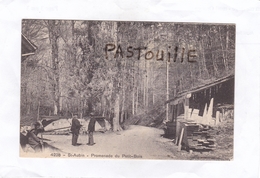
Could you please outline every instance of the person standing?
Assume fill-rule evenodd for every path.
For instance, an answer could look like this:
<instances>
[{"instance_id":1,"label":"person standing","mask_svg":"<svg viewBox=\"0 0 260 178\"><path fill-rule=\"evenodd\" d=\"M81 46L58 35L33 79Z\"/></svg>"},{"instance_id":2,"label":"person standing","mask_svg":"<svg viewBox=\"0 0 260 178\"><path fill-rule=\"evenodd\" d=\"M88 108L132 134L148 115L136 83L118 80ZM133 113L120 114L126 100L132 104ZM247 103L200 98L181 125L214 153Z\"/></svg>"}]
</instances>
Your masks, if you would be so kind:
<instances>
[{"instance_id":1,"label":"person standing","mask_svg":"<svg viewBox=\"0 0 260 178\"><path fill-rule=\"evenodd\" d=\"M80 124L79 120L78 120L76 115L74 115L72 121L71 129L72 133L72 144L73 146L77 146L78 145L77 142L79 134L80 129L82 125Z\"/></svg>"},{"instance_id":2,"label":"person standing","mask_svg":"<svg viewBox=\"0 0 260 178\"><path fill-rule=\"evenodd\" d=\"M92 146L96 143L94 143L93 133L95 130L95 126L96 120L93 116L93 114L91 114L91 116L88 126L88 131L89 139L87 145Z\"/></svg>"}]
</instances>

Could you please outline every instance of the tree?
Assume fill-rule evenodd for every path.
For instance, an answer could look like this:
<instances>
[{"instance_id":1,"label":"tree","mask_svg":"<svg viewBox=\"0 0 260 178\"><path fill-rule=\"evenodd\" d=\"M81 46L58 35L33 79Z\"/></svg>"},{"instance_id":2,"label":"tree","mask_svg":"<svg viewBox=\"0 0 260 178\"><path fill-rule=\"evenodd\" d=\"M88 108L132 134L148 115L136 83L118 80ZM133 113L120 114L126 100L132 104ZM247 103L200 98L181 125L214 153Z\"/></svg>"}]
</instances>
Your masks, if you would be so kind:
<instances>
[{"instance_id":1,"label":"tree","mask_svg":"<svg viewBox=\"0 0 260 178\"><path fill-rule=\"evenodd\" d=\"M22 64L21 91L21 110L24 115L31 113L49 114L70 116L74 113L78 113L82 117L87 116L93 110L96 114L105 116L112 123L115 131L120 130L125 121L130 123L137 117L148 118L147 121L151 121L156 118L165 118L168 112L165 101L184 91L207 82L214 80L234 72L235 26L231 25L194 24L147 22L125 22L61 20L23 20L23 33L39 47L36 54L26 59ZM193 50L195 55L194 62L187 61L189 50ZM104 49L106 44L114 45L115 49L111 50L107 55ZM130 46L134 54L128 58L129 52L126 48ZM138 48L146 47L139 55Z\"/></svg>"}]
</instances>

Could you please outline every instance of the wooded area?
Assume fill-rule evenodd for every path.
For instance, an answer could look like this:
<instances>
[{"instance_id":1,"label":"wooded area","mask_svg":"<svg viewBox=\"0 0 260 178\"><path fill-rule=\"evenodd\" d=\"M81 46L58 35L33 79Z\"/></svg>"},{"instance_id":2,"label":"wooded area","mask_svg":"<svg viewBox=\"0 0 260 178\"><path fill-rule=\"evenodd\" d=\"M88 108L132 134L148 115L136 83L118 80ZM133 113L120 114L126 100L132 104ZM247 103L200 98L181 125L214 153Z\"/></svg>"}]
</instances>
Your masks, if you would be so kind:
<instances>
[{"instance_id":1,"label":"wooded area","mask_svg":"<svg viewBox=\"0 0 260 178\"><path fill-rule=\"evenodd\" d=\"M123 123L130 123L135 122L135 118L148 114L151 122L159 118L163 119L167 118L165 101L183 91L188 90L204 83L211 82L234 73L235 61L235 24L170 23L152 22L121 22L99 21L51 20L22 20L22 33L37 46L36 52L21 63L21 117L29 115L37 116L42 115L56 115L68 117L76 113L81 117L87 117L91 111L98 115L105 116L112 125L114 131L120 130Z\"/></svg>"}]
</instances>

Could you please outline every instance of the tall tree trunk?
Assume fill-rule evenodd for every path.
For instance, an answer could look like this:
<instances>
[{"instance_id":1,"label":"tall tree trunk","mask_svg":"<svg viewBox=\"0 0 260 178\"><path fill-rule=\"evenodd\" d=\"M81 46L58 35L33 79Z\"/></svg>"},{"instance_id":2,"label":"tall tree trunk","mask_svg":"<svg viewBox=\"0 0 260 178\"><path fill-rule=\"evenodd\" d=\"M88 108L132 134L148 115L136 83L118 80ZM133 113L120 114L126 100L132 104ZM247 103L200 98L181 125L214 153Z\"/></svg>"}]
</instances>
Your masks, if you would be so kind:
<instances>
[{"instance_id":1,"label":"tall tree trunk","mask_svg":"<svg viewBox=\"0 0 260 178\"><path fill-rule=\"evenodd\" d=\"M202 38L201 43L199 43L200 50L199 51L201 52L202 56L202 60L203 70L205 71L206 77L207 78L209 78L209 73L207 68L206 65L205 52L203 48L205 47L204 44L203 40Z\"/></svg>"},{"instance_id":2,"label":"tall tree trunk","mask_svg":"<svg viewBox=\"0 0 260 178\"><path fill-rule=\"evenodd\" d=\"M140 71L139 66L139 61L138 61L137 76L138 77L136 81L136 98L135 109L136 107L135 113L138 113L139 109L138 111L139 101L139 87L140 83L138 79L140 79L139 76L140 78L139 73L140 72L139 69Z\"/></svg>"},{"instance_id":3,"label":"tall tree trunk","mask_svg":"<svg viewBox=\"0 0 260 178\"><path fill-rule=\"evenodd\" d=\"M119 121L120 109L119 94L116 94L115 105L114 110L113 125L113 130L114 132L119 131L123 130L122 129L120 126Z\"/></svg>"},{"instance_id":4,"label":"tall tree trunk","mask_svg":"<svg viewBox=\"0 0 260 178\"><path fill-rule=\"evenodd\" d=\"M27 115L31 114L30 113L31 108L31 104L29 104L27 108Z\"/></svg>"},{"instance_id":5,"label":"tall tree trunk","mask_svg":"<svg viewBox=\"0 0 260 178\"><path fill-rule=\"evenodd\" d=\"M123 130L121 129L119 120L120 118L120 96L119 98L120 92L120 86L119 84L120 80L119 78L113 85L115 91L112 92L116 92L114 96L115 98L114 109L113 126L113 130L114 132ZM113 22L113 25L112 32L114 40L117 43L115 44L117 47L118 41L117 35L118 29L118 22ZM118 61L116 60L115 59L116 67ZM121 72L119 67L118 69L118 73ZM115 80L113 81L115 82Z\"/></svg>"},{"instance_id":6,"label":"tall tree trunk","mask_svg":"<svg viewBox=\"0 0 260 178\"><path fill-rule=\"evenodd\" d=\"M40 115L39 117L40 113L40 101L39 99L38 104L37 117L37 122L40 118Z\"/></svg>"},{"instance_id":7,"label":"tall tree trunk","mask_svg":"<svg viewBox=\"0 0 260 178\"><path fill-rule=\"evenodd\" d=\"M135 109L135 114L138 114L139 108L138 110L139 102L139 89L137 84L136 91L136 101L135 105L136 111Z\"/></svg>"},{"instance_id":8,"label":"tall tree trunk","mask_svg":"<svg viewBox=\"0 0 260 178\"><path fill-rule=\"evenodd\" d=\"M147 61L146 64L146 106L148 109L149 105L149 77L150 79L149 75L150 75L149 71L150 65L149 66L149 61Z\"/></svg>"},{"instance_id":9,"label":"tall tree trunk","mask_svg":"<svg viewBox=\"0 0 260 178\"><path fill-rule=\"evenodd\" d=\"M63 108L62 109L62 104L63 100L62 97L59 97L59 111L61 112ZM61 93L61 95L62 95L62 94Z\"/></svg>"},{"instance_id":10,"label":"tall tree trunk","mask_svg":"<svg viewBox=\"0 0 260 178\"><path fill-rule=\"evenodd\" d=\"M150 73L151 73L150 81L151 85L150 83L151 89L152 101L152 105L154 105L155 101L155 97L154 90L155 86L153 85L154 81L155 74L153 73L155 73L154 70L154 63L151 64L151 69Z\"/></svg>"},{"instance_id":11,"label":"tall tree trunk","mask_svg":"<svg viewBox=\"0 0 260 178\"><path fill-rule=\"evenodd\" d=\"M125 104L125 94L123 91L122 94L123 95L122 98L122 102L121 113L120 122L121 124L124 120Z\"/></svg>"},{"instance_id":12,"label":"tall tree trunk","mask_svg":"<svg viewBox=\"0 0 260 178\"><path fill-rule=\"evenodd\" d=\"M218 68L216 62L216 57L214 56L216 56L213 52L212 55L212 59L214 71L214 76L218 76L219 72L218 73Z\"/></svg>"},{"instance_id":13,"label":"tall tree trunk","mask_svg":"<svg viewBox=\"0 0 260 178\"><path fill-rule=\"evenodd\" d=\"M170 100L169 99L169 63L166 59L166 101ZM169 120L169 105L167 102L166 107L166 122L170 121Z\"/></svg>"},{"instance_id":14,"label":"tall tree trunk","mask_svg":"<svg viewBox=\"0 0 260 178\"><path fill-rule=\"evenodd\" d=\"M135 86L136 88L135 84L135 80L134 65L134 61L133 63L133 67L132 71L133 69L132 78L133 85L132 88L132 115L136 114L135 113Z\"/></svg>"},{"instance_id":15,"label":"tall tree trunk","mask_svg":"<svg viewBox=\"0 0 260 178\"><path fill-rule=\"evenodd\" d=\"M146 96L147 98L146 93L146 89L147 85L146 87L147 82L146 84L147 76L146 65L146 61L144 61L144 70L143 85L143 104L145 109L146 107Z\"/></svg>"},{"instance_id":16,"label":"tall tree trunk","mask_svg":"<svg viewBox=\"0 0 260 178\"><path fill-rule=\"evenodd\" d=\"M47 23L48 21L49 38L51 46L52 63L53 75L54 82L53 89L53 97L55 101L54 107L54 111L58 111L53 113L56 115L58 115L60 111L59 103L60 93L60 87L59 68L58 49L58 43L57 41L59 37L59 25L58 23L57 25L55 20L48 20Z\"/></svg>"},{"instance_id":17,"label":"tall tree trunk","mask_svg":"<svg viewBox=\"0 0 260 178\"><path fill-rule=\"evenodd\" d=\"M226 60L225 60L227 71L229 67L228 64L228 51L229 37L229 28L227 25L226 36L226 53L225 51L226 56Z\"/></svg>"},{"instance_id":18,"label":"tall tree trunk","mask_svg":"<svg viewBox=\"0 0 260 178\"><path fill-rule=\"evenodd\" d=\"M120 122L122 123L124 120L125 103L125 89L126 91L125 86L126 88L125 84L124 80L125 82L125 76L124 74L126 70L126 61L123 61L123 71L121 71L122 73L121 84L122 82L122 104L121 111L121 115L120 120L121 118Z\"/></svg>"},{"instance_id":19,"label":"tall tree trunk","mask_svg":"<svg viewBox=\"0 0 260 178\"><path fill-rule=\"evenodd\" d=\"M222 41L221 33L221 29L219 26L219 31L220 41L222 52L221 51L222 54L223 62L225 69L226 72L228 69L228 67L226 63L227 59L225 53L226 55L226 53L223 46Z\"/></svg>"},{"instance_id":20,"label":"tall tree trunk","mask_svg":"<svg viewBox=\"0 0 260 178\"><path fill-rule=\"evenodd\" d=\"M58 108L56 102L54 100L54 109L53 113L54 115L58 115Z\"/></svg>"}]
</instances>

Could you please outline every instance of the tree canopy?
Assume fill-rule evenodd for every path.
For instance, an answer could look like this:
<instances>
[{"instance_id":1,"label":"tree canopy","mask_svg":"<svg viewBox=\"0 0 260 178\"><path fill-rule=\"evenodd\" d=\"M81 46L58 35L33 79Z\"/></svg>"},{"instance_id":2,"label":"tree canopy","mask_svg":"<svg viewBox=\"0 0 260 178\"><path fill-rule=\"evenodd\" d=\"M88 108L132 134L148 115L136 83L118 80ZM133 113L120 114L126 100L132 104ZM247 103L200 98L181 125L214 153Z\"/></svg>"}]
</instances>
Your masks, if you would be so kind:
<instances>
[{"instance_id":1,"label":"tree canopy","mask_svg":"<svg viewBox=\"0 0 260 178\"><path fill-rule=\"evenodd\" d=\"M37 46L36 54L29 57L22 63L21 86L21 115L35 114L44 115L58 115L68 117L75 113L82 117L88 116L89 112L105 116L114 126L115 130L119 130L121 124L130 120L138 115L153 111L153 117L164 117L166 99L173 97L178 93L192 88L208 81L213 81L224 76L234 73L235 55L235 24L211 24L189 23L131 22L56 20L32 20L27 19L22 21L22 33Z\"/></svg>"}]
</instances>

